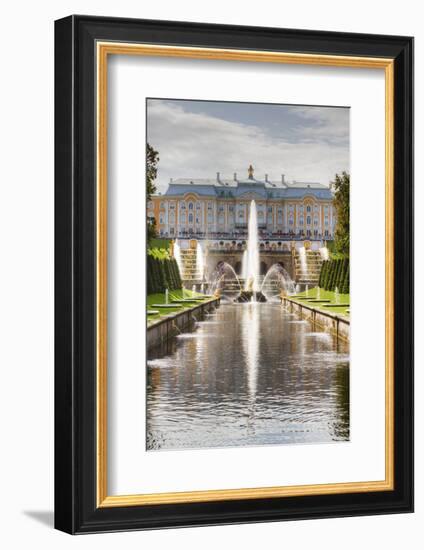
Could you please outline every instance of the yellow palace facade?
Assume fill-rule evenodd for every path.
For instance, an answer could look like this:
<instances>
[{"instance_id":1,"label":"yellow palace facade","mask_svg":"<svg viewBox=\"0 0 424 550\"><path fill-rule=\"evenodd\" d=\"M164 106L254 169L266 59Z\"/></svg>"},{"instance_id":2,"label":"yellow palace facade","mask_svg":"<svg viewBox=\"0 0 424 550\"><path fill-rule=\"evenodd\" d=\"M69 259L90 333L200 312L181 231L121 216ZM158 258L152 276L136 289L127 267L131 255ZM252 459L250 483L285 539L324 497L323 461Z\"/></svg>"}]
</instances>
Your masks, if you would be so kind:
<instances>
[{"instance_id":1,"label":"yellow palace facade","mask_svg":"<svg viewBox=\"0 0 424 550\"><path fill-rule=\"evenodd\" d=\"M236 172L231 179L222 178L219 171L214 179L179 179L170 181L165 192L152 197L147 206L147 216L155 218L158 235L167 238L241 238L246 235L251 201L255 200L260 237L270 239L288 239L329 240L333 239L336 220L331 188L319 183L309 182L286 181L283 174L279 181L271 181L266 173L263 179L255 178L253 167L249 166L246 178L238 178Z\"/></svg>"}]
</instances>

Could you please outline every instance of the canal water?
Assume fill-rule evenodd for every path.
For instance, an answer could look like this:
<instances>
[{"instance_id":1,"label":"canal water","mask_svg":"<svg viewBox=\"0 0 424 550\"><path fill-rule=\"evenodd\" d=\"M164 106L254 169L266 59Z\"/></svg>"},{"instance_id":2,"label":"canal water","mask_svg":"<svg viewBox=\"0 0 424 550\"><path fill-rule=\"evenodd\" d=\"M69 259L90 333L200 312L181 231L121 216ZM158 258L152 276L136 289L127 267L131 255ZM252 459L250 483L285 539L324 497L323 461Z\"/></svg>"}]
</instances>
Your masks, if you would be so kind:
<instances>
[{"instance_id":1,"label":"canal water","mask_svg":"<svg viewBox=\"0 0 424 550\"><path fill-rule=\"evenodd\" d=\"M174 450L178 449L335 442L349 440L349 345L320 330L307 321L300 321L295 314L286 313L281 305L268 303L225 304L194 326L192 332L181 334L162 347L149 352L147 371L146 449L151 450Z\"/></svg>"}]
</instances>

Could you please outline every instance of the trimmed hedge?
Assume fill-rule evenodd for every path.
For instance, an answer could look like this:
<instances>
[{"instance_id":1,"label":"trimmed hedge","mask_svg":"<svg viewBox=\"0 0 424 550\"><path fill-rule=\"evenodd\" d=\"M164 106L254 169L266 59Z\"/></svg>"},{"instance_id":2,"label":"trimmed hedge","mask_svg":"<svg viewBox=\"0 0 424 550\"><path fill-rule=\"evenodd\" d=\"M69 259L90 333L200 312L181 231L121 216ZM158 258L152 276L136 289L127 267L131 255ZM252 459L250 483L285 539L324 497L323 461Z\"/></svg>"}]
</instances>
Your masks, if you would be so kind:
<instances>
[{"instance_id":1,"label":"trimmed hedge","mask_svg":"<svg viewBox=\"0 0 424 550\"><path fill-rule=\"evenodd\" d=\"M333 292L338 287L339 293L348 294L350 290L349 281L349 275L350 271L349 266L349 258L339 258L335 259L327 260L322 263L319 280L319 287Z\"/></svg>"},{"instance_id":2,"label":"trimmed hedge","mask_svg":"<svg viewBox=\"0 0 424 550\"><path fill-rule=\"evenodd\" d=\"M148 251L147 258L147 294L164 293L166 289L171 290L182 289L182 283L179 270L178 265L175 259L153 249Z\"/></svg>"}]
</instances>

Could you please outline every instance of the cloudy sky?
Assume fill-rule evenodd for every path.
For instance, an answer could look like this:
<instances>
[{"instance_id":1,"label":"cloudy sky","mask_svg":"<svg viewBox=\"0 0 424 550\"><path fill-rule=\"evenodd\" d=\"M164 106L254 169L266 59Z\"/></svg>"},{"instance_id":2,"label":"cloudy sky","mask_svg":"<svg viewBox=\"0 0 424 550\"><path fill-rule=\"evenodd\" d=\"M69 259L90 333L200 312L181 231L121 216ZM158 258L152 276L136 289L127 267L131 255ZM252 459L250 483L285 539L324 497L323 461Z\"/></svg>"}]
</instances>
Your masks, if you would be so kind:
<instances>
[{"instance_id":1,"label":"cloudy sky","mask_svg":"<svg viewBox=\"0 0 424 550\"><path fill-rule=\"evenodd\" d=\"M266 172L271 180L280 180L282 172L288 180L319 182L327 185L333 179L335 174L344 170L349 171L349 109L341 107L321 107L177 100L149 99L147 105L147 140L159 153L158 177L156 183L159 191L163 192L171 178L215 178L217 171L224 178L232 178L234 172L238 172L238 178L247 177L247 166L253 164L256 178L263 179Z\"/></svg>"}]
</instances>

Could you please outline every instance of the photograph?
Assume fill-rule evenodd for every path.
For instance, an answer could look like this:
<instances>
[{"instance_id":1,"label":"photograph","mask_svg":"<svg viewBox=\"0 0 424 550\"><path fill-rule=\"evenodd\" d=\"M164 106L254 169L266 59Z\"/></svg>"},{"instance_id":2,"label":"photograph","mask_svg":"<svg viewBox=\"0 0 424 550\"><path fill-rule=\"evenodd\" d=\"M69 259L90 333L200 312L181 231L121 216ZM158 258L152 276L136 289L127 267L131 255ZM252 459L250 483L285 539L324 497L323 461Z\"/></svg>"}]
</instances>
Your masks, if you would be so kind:
<instances>
[{"instance_id":1,"label":"photograph","mask_svg":"<svg viewBox=\"0 0 424 550\"><path fill-rule=\"evenodd\" d=\"M147 352L146 379L146 451L160 451L279 445L345 443L350 441L350 106L299 105L163 98L146 98L146 330Z\"/></svg>"}]
</instances>

